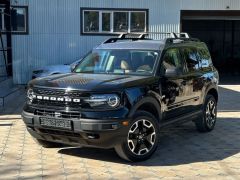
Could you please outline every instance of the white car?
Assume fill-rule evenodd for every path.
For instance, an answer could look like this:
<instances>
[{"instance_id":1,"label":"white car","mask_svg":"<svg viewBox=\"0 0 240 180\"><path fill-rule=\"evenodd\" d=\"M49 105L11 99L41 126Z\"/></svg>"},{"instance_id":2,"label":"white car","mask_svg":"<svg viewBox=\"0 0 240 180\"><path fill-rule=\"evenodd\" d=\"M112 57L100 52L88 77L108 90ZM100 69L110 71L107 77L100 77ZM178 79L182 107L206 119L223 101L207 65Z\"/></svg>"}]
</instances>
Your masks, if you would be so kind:
<instances>
[{"instance_id":1,"label":"white car","mask_svg":"<svg viewBox=\"0 0 240 180\"><path fill-rule=\"evenodd\" d=\"M37 69L32 72L32 79L38 78L40 77L44 77L56 74L60 74L69 73L76 67L81 60L82 59L80 59L76 61L71 64L67 65L51 65L47 66Z\"/></svg>"}]
</instances>

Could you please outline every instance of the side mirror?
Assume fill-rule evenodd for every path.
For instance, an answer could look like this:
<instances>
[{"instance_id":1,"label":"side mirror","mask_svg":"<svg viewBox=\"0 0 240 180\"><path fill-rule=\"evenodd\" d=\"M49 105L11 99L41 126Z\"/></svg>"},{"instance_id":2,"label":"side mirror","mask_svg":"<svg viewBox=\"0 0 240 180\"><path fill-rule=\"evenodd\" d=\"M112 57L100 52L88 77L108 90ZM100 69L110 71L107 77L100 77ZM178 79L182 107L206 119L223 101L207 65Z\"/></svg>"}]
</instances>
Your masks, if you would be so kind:
<instances>
[{"instance_id":1,"label":"side mirror","mask_svg":"<svg viewBox=\"0 0 240 180\"><path fill-rule=\"evenodd\" d=\"M77 64L72 65L70 67L72 73L75 68L76 68Z\"/></svg>"},{"instance_id":2,"label":"side mirror","mask_svg":"<svg viewBox=\"0 0 240 180\"><path fill-rule=\"evenodd\" d=\"M177 68L169 68L167 69L166 69L165 73L165 77L169 78L170 77L176 77L180 75L181 73L181 71Z\"/></svg>"},{"instance_id":3,"label":"side mirror","mask_svg":"<svg viewBox=\"0 0 240 180\"><path fill-rule=\"evenodd\" d=\"M79 60L71 64L70 67L71 72L73 72L74 69L78 66L82 59Z\"/></svg>"}]
</instances>

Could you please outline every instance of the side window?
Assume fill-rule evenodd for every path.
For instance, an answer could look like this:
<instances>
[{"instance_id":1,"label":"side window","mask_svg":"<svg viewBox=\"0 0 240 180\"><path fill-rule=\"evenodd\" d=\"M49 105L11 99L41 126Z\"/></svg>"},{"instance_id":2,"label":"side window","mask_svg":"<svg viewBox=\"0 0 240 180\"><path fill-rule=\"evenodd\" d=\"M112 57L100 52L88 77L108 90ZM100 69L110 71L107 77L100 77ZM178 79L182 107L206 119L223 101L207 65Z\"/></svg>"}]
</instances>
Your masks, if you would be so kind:
<instances>
[{"instance_id":1,"label":"side window","mask_svg":"<svg viewBox=\"0 0 240 180\"><path fill-rule=\"evenodd\" d=\"M162 70L163 68L162 72L167 69L180 68L178 69L183 70L183 64L179 50L176 48L171 48L173 49L168 49L164 55L162 63Z\"/></svg>"},{"instance_id":2,"label":"side window","mask_svg":"<svg viewBox=\"0 0 240 180\"><path fill-rule=\"evenodd\" d=\"M212 62L211 57L209 51L205 48L198 48L199 56L200 67L204 70L206 70L212 66Z\"/></svg>"},{"instance_id":3,"label":"side window","mask_svg":"<svg viewBox=\"0 0 240 180\"><path fill-rule=\"evenodd\" d=\"M189 72L194 72L199 69L199 60L198 62L199 57L197 56L199 56L196 49L187 47L185 48L182 49L182 50L184 58L186 62L187 66Z\"/></svg>"}]
</instances>

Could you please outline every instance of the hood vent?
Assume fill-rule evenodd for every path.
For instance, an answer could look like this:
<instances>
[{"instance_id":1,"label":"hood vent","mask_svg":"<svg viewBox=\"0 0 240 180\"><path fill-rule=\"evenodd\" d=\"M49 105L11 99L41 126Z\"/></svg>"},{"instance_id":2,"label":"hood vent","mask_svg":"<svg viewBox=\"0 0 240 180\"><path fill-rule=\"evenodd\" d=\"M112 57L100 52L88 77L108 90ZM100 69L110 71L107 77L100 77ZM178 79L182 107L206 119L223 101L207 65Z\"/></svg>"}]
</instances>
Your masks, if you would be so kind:
<instances>
[{"instance_id":1,"label":"hood vent","mask_svg":"<svg viewBox=\"0 0 240 180\"><path fill-rule=\"evenodd\" d=\"M78 78L80 77L76 78L78 77L75 78L71 77L72 78L67 77L65 77L55 80L51 81L54 83L64 84L73 85L85 85L89 83L89 82L93 80L94 79L86 78Z\"/></svg>"}]
</instances>

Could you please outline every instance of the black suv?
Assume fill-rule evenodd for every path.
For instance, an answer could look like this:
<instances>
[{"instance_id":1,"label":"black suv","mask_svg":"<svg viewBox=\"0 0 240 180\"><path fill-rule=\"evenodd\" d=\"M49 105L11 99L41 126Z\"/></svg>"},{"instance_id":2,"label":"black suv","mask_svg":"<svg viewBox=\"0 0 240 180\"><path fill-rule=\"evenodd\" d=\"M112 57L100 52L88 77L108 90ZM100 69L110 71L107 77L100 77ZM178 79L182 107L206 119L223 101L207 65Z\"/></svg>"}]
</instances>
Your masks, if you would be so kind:
<instances>
[{"instance_id":1,"label":"black suv","mask_svg":"<svg viewBox=\"0 0 240 180\"><path fill-rule=\"evenodd\" d=\"M213 64L206 44L196 39L189 38L187 34L181 34L171 33L169 38L158 40L149 39L146 33L138 36L123 35L117 38L110 38L87 54L75 68L72 73L39 78L31 81L28 86L27 101L22 114L23 119L29 132L39 143L45 147L55 146L61 144L67 144L75 146L87 146L103 148L114 148L119 156L130 161L140 161L149 158L157 148L159 139L160 129L188 121L193 121L200 132L208 132L214 129L216 121L218 94L217 86L219 81L218 73Z\"/></svg>"}]
</instances>

